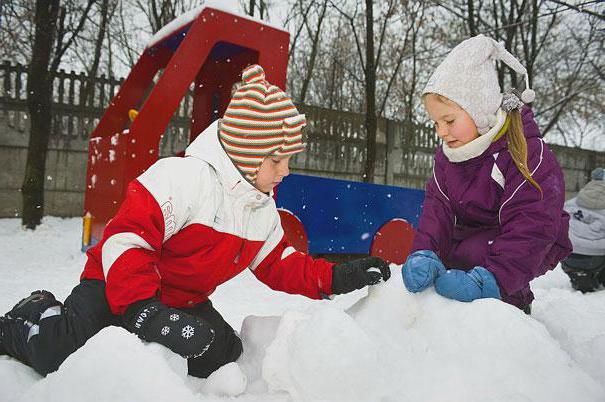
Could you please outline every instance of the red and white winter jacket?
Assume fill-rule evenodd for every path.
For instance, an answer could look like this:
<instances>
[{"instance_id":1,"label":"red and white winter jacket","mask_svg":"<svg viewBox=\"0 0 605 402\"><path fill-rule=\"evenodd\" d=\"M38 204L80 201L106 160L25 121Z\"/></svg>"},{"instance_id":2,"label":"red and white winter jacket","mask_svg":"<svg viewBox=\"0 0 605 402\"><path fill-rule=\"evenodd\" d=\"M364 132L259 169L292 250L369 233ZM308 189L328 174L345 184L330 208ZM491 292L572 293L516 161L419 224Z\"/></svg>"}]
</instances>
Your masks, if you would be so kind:
<instances>
[{"instance_id":1,"label":"red and white winter jacket","mask_svg":"<svg viewBox=\"0 0 605 402\"><path fill-rule=\"evenodd\" d=\"M250 268L256 277L273 289L317 299L332 294L332 263L319 259L315 260L291 247L285 238L273 197L258 190L245 180L224 151L218 139L218 122L214 122L189 145L184 158L176 157L160 159L144 173L129 184L126 197L116 215L106 226L102 240L87 252L88 259L80 279L97 279L106 281L106 296L113 314L121 314L134 302L159 295L161 301L170 307L188 307L207 300L216 287L234 277L246 268Z\"/></svg>"}]
</instances>

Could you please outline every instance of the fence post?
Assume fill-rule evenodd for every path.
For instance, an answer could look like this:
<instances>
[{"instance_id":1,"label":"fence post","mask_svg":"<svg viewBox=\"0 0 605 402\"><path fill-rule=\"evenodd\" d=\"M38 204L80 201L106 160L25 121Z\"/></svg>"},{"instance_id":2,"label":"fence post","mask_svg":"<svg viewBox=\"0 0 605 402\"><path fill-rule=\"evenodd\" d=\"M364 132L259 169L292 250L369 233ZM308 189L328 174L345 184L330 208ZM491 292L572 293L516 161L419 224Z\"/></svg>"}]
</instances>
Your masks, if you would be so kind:
<instances>
[{"instance_id":1,"label":"fence post","mask_svg":"<svg viewBox=\"0 0 605 402\"><path fill-rule=\"evenodd\" d=\"M11 65L9 61L5 60L2 65L1 69L4 71L3 78L3 95L6 99L10 98L11 88L10 73L11 69Z\"/></svg>"},{"instance_id":2,"label":"fence post","mask_svg":"<svg viewBox=\"0 0 605 402\"><path fill-rule=\"evenodd\" d=\"M594 169L598 167L597 164L597 151L592 151L594 152L590 152L587 159L588 159L586 175L586 182L590 181L592 178L591 179L591 174Z\"/></svg>"},{"instance_id":3,"label":"fence post","mask_svg":"<svg viewBox=\"0 0 605 402\"><path fill-rule=\"evenodd\" d=\"M59 83L57 84L58 94L58 98L57 103L62 104L66 103L65 102L64 97L64 78L66 74L65 70L64 69L60 69L58 74L55 76L55 80Z\"/></svg>"}]
</instances>

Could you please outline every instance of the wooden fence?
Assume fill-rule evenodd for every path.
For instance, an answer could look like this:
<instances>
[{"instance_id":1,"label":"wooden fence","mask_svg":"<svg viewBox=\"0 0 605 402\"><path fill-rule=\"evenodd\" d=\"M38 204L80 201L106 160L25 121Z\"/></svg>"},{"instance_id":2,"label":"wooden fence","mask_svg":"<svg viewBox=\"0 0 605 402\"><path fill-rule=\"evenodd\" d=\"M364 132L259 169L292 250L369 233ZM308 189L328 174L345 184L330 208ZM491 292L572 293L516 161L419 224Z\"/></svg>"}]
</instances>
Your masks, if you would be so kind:
<instances>
[{"instance_id":1,"label":"wooden fence","mask_svg":"<svg viewBox=\"0 0 605 402\"><path fill-rule=\"evenodd\" d=\"M45 213L62 216L81 215L82 208L89 134L97 124L105 109L119 88L122 80L102 76L92 80L83 74L60 71L53 77L53 116L47 165L46 202ZM297 154L292 161L292 172L361 181L365 159L365 139L364 116L360 114L333 110L307 105L296 105L307 116L308 126L305 133L308 144L307 152ZM24 66L3 62L0 67L0 217L19 215L21 201L20 190L25 163L29 131L29 123L26 99L27 71ZM432 169L434 149L439 144L432 128L393 120L378 119L375 183L422 188ZM605 153L557 146L552 146L565 172L568 196L579 190L595 166L605 166ZM172 155L184 149L188 143L192 102L191 92L182 101L160 142L160 156ZM85 88L89 88L88 102L84 101Z\"/></svg>"}]
</instances>

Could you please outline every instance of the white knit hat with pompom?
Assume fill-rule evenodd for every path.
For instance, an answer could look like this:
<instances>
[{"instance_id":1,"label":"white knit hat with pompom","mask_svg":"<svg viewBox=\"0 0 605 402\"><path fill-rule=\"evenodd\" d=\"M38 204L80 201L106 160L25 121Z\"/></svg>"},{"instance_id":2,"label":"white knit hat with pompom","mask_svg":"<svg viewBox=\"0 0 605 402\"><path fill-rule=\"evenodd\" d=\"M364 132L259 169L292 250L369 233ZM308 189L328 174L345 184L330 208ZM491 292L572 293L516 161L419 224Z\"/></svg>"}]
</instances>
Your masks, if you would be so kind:
<instances>
[{"instance_id":1,"label":"white knit hat with pompom","mask_svg":"<svg viewBox=\"0 0 605 402\"><path fill-rule=\"evenodd\" d=\"M525 103L530 103L535 100L535 92L529 88L529 82L527 71L515 57L505 49L503 45L492 39L481 34L461 42L451 51L437 68L429 80L422 94L435 93L443 96L455 102L471 116L475 123L480 134L486 133L496 122L496 113L502 104L503 96L499 85L495 61L502 61L516 72L525 76L526 89L522 92L520 100Z\"/></svg>"}]
</instances>

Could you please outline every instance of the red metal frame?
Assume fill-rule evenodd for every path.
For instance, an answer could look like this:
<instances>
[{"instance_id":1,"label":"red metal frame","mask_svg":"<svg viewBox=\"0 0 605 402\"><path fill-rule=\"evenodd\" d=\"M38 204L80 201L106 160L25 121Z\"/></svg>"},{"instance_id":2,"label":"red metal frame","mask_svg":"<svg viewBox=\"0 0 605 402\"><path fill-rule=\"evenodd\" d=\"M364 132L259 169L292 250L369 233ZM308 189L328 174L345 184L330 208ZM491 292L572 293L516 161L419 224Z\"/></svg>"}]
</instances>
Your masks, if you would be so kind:
<instances>
[{"instance_id":1,"label":"red metal frame","mask_svg":"<svg viewBox=\"0 0 605 402\"><path fill-rule=\"evenodd\" d=\"M218 116L222 116L228 104L233 83L239 81L242 69L250 64L257 63L264 67L267 80L284 89L286 84L289 40L289 33L257 21L212 8L204 8L194 20L178 28L159 42L145 50L109 105L95 130L91 134L87 172L87 189L85 194L84 215L90 214L92 245L100 238L107 221L113 217L125 195L127 184L142 173L157 160L160 139L180 102L190 86L194 82L194 98L190 136L190 142ZM139 109L138 115L129 127L128 113L129 109ZM154 86L153 79L162 68L163 72Z\"/></svg>"}]
</instances>

